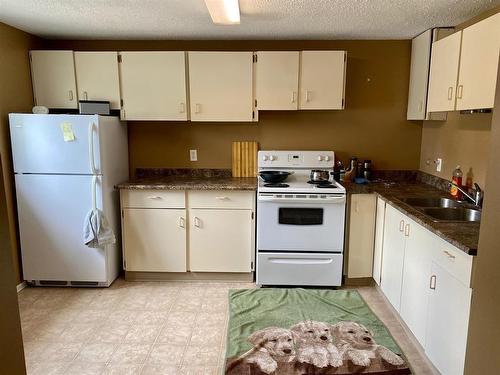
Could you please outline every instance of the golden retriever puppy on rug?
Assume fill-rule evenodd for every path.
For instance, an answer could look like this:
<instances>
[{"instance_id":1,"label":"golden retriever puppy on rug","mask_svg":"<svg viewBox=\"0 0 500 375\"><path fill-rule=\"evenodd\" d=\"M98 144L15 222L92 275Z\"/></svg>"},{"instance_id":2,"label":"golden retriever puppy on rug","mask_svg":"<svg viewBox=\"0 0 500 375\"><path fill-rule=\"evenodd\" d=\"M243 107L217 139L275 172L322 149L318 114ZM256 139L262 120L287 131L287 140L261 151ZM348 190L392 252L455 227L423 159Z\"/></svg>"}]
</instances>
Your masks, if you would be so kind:
<instances>
[{"instance_id":1,"label":"golden retriever puppy on rug","mask_svg":"<svg viewBox=\"0 0 500 375\"><path fill-rule=\"evenodd\" d=\"M290 328L295 338L297 354L297 361L301 363L311 364L317 367L322 368L329 366L336 367L342 366L342 357L334 344L330 325L322 322L307 320L296 324Z\"/></svg>"},{"instance_id":2,"label":"golden retriever puppy on rug","mask_svg":"<svg viewBox=\"0 0 500 375\"><path fill-rule=\"evenodd\" d=\"M388 363L395 366L403 365L405 360L385 347L376 343L371 332L364 325L351 321L342 321L331 326L334 338L334 342L341 354L343 360L350 360L354 365L366 367L370 366L372 359L381 358Z\"/></svg>"},{"instance_id":3,"label":"golden retriever puppy on rug","mask_svg":"<svg viewBox=\"0 0 500 375\"><path fill-rule=\"evenodd\" d=\"M269 327L252 333L247 339L254 347L248 351L229 363L226 368L226 374L243 374L252 373L250 367L255 366L264 373L276 375L289 373L287 364L292 364L295 359L294 339L291 331L287 329L275 327Z\"/></svg>"}]
</instances>

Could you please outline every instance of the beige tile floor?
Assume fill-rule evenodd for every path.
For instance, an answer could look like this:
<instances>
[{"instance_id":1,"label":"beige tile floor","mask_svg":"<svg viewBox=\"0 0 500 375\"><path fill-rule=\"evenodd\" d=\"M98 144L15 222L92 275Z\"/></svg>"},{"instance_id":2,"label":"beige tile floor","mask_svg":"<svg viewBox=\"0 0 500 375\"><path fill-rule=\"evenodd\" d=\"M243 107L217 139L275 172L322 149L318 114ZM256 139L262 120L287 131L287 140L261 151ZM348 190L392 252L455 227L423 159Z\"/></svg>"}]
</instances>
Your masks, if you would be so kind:
<instances>
[{"instance_id":1,"label":"beige tile floor","mask_svg":"<svg viewBox=\"0 0 500 375\"><path fill-rule=\"evenodd\" d=\"M153 282L129 282L119 279L108 289L27 288L19 293L19 300L28 375L133 374L149 375L176 374L209 375L222 373L224 361L225 332L227 324L227 290L233 288L250 288L255 286L247 283ZM417 350L380 292L375 288L364 287L358 289L373 310L387 326L405 353L416 374L433 374L424 357Z\"/></svg>"}]
</instances>

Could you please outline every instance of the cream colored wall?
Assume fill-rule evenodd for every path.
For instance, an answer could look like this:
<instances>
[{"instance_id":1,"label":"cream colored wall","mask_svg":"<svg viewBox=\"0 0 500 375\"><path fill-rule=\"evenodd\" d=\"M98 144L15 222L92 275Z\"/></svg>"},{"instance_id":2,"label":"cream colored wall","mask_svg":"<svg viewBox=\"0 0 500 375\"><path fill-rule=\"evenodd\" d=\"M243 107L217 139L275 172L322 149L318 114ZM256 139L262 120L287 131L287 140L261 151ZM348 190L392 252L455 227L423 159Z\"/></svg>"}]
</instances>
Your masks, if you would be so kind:
<instances>
[{"instance_id":1,"label":"cream colored wall","mask_svg":"<svg viewBox=\"0 0 500 375\"><path fill-rule=\"evenodd\" d=\"M19 111L25 112L31 110L33 102L28 54L29 50L36 47L37 39L28 34L4 24L0 22L0 152L2 163L6 200L12 256L16 281L20 282L21 278L17 232L17 220L15 212L15 204L8 121L8 113Z\"/></svg>"},{"instance_id":2,"label":"cream colored wall","mask_svg":"<svg viewBox=\"0 0 500 375\"><path fill-rule=\"evenodd\" d=\"M449 112L447 121L443 122L435 121L424 121L422 133L422 140L420 158L420 170L447 179L451 179L453 171L458 164L464 173L464 183L467 172L471 171L473 175L473 180L481 186L485 186L485 180L491 132L491 114L461 114L457 112ZM443 158L442 172L436 172L434 161L438 158Z\"/></svg>"}]
</instances>

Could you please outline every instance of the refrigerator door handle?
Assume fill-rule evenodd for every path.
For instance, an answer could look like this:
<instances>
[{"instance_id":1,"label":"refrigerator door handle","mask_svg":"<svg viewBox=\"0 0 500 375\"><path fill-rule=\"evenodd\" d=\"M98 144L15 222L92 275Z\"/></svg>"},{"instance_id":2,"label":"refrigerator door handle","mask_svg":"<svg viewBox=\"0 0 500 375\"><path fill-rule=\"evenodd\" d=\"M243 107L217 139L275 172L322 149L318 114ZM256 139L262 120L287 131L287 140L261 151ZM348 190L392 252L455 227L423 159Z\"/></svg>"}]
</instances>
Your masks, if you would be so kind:
<instances>
[{"instance_id":1,"label":"refrigerator door handle","mask_svg":"<svg viewBox=\"0 0 500 375\"><path fill-rule=\"evenodd\" d=\"M94 126L95 126L93 122L91 122L90 124L89 122L88 133L88 137L89 153L89 157L90 169L92 174L97 174L96 168L95 166L94 153L93 132Z\"/></svg>"}]
</instances>

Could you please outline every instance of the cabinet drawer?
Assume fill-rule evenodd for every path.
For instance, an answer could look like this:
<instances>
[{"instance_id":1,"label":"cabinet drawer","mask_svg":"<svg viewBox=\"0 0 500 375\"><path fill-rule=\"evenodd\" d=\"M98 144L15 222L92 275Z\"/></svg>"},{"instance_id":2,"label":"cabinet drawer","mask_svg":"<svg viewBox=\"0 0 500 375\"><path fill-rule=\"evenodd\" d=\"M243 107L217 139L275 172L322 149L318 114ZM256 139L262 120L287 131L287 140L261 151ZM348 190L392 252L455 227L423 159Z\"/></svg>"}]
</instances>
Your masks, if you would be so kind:
<instances>
[{"instance_id":1,"label":"cabinet drawer","mask_svg":"<svg viewBox=\"0 0 500 375\"><path fill-rule=\"evenodd\" d=\"M472 256L466 254L440 238L436 238L436 251L433 252L433 257L435 262L466 286L470 287L471 283L472 261L473 261Z\"/></svg>"},{"instance_id":2,"label":"cabinet drawer","mask_svg":"<svg viewBox=\"0 0 500 375\"><path fill-rule=\"evenodd\" d=\"M148 190L121 190L122 206L124 208L185 208L185 191L170 191Z\"/></svg>"},{"instance_id":3,"label":"cabinet drawer","mask_svg":"<svg viewBox=\"0 0 500 375\"><path fill-rule=\"evenodd\" d=\"M235 209L254 209L254 199L255 193L252 191L228 191L218 190L216 191L192 191L188 192L188 202L189 208L216 208L226 209L230 208Z\"/></svg>"}]
</instances>

